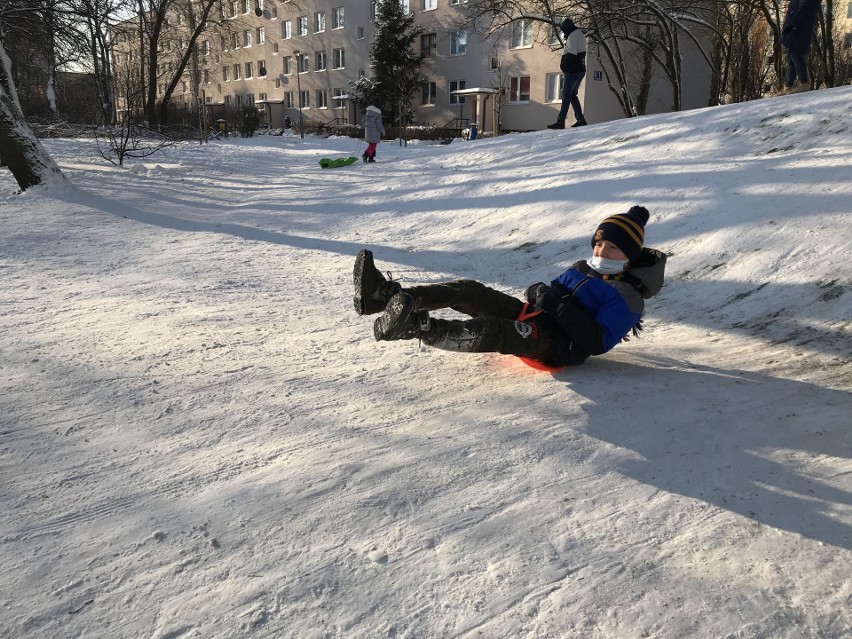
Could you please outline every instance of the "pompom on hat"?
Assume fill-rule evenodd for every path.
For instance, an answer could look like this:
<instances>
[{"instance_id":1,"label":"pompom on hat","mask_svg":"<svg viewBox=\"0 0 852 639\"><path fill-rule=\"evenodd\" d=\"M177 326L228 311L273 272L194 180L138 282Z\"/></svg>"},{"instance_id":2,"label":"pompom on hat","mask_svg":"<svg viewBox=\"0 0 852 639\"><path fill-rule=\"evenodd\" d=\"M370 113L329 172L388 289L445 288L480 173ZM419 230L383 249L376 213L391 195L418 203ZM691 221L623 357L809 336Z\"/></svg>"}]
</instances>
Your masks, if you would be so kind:
<instances>
[{"instance_id":1,"label":"pompom on hat","mask_svg":"<svg viewBox=\"0 0 852 639\"><path fill-rule=\"evenodd\" d=\"M592 248L599 241L607 240L616 245L628 258L633 263L640 259L644 242L644 228L649 219L650 214L647 209L641 206L632 206L627 213L614 215L607 218L598 226L591 241Z\"/></svg>"}]
</instances>

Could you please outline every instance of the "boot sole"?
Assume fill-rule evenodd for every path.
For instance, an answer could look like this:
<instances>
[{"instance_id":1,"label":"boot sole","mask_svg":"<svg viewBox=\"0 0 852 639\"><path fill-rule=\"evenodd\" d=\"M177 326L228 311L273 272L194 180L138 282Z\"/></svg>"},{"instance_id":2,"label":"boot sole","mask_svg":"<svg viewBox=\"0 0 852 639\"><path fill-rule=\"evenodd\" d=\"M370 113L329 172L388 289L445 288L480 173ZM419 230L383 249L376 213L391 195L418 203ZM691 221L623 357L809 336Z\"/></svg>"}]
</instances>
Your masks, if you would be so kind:
<instances>
[{"instance_id":1,"label":"boot sole","mask_svg":"<svg viewBox=\"0 0 852 639\"><path fill-rule=\"evenodd\" d=\"M354 307L358 315L365 315L383 311L383 306L377 301L372 299L373 293L380 284L373 261L373 255L371 251L365 249L358 252L353 270L353 282L355 289L355 294L353 300Z\"/></svg>"},{"instance_id":2,"label":"boot sole","mask_svg":"<svg viewBox=\"0 0 852 639\"><path fill-rule=\"evenodd\" d=\"M389 300L384 314L375 320L374 325L374 334L376 341L391 341L396 339L406 331L405 325L411 314L414 308L414 300L411 296L404 293L399 293Z\"/></svg>"}]
</instances>

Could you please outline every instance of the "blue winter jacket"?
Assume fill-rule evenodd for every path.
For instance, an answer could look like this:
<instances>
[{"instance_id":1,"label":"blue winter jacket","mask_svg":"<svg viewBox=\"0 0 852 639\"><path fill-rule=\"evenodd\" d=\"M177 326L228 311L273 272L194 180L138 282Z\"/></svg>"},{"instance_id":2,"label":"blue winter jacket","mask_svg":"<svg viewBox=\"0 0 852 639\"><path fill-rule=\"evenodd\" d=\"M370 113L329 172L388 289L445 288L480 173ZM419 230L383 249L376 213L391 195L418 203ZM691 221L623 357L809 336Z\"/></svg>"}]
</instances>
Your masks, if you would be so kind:
<instances>
[{"instance_id":1,"label":"blue winter jacket","mask_svg":"<svg viewBox=\"0 0 852 639\"><path fill-rule=\"evenodd\" d=\"M589 356L607 352L622 340L641 320L644 309L644 300L656 295L663 285L666 255L657 250L644 247L641 259L619 275L603 276L592 269L585 260L576 262L547 286L543 284L534 285L527 292L528 301L545 315L544 326L557 342L558 364L579 364Z\"/></svg>"}]
</instances>

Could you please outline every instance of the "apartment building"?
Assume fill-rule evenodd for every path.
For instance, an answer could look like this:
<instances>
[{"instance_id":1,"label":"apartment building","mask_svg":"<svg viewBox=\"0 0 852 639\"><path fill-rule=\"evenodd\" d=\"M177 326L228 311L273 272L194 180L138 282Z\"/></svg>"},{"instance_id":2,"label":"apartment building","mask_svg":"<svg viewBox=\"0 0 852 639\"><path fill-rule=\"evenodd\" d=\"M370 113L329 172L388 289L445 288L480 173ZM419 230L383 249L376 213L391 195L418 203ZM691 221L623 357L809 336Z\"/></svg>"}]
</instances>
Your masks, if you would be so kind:
<instances>
[{"instance_id":1,"label":"apartment building","mask_svg":"<svg viewBox=\"0 0 852 639\"><path fill-rule=\"evenodd\" d=\"M200 99L214 120L226 110L253 104L263 109L272 127L280 127L286 118L326 123L359 122L362 115L346 97L349 81L370 75L369 49L374 30L375 3L364 0L303 0L271 3L264 0L229 0L220 7L220 26L212 27L199 40L198 54L186 72L174 100L190 104ZM465 0L402 0L424 30L415 45L427 55L422 70L425 80L412 100L416 121L441 126L460 120L478 123L481 130L539 130L555 120L561 101L560 45L555 28L536 21L521 19L485 38L460 28L459 11ZM588 72L579 94L589 123L621 118L624 114L606 80L605 69L591 46L587 59ZM684 109L708 104L709 71L696 52L683 48L684 68L694 68L684 80ZM169 52L182 49L187 29L178 15L169 19L168 34L161 43L163 72L170 68ZM671 109L670 88L663 78L653 80L648 112L663 112ZM127 38L116 38L117 61L132 54L133 26L126 26Z\"/></svg>"}]
</instances>

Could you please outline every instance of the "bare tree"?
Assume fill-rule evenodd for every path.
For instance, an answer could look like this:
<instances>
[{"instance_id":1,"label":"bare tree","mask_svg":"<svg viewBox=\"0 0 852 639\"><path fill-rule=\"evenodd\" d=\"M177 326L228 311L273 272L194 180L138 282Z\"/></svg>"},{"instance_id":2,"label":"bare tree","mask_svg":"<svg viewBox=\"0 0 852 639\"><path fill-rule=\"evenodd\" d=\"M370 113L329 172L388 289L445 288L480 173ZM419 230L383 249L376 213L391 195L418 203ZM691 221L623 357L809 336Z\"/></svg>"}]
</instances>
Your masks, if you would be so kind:
<instances>
[{"instance_id":1,"label":"bare tree","mask_svg":"<svg viewBox=\"0 0 852 639\"><path fill-rule=\"evenodd\" d=\"M86 59L81 61L84 67L89 69L94 77L99 97L99 110L103 124L111 124L115 121L116 113L115 80L111 52L111 26L120 21L120 16L131 9L130 0L72 0L77 17L77 27L85 44Z\"/></svg>"},{"instance_id":2,"label":"bare tree","mask_svg":"<svg viewBox=\"0 0 852 639\"><path fill-rule=\"evenodd\" d=\"M143 99L143 87L134 76L133 68L126 68L125 73L119 74L123 82L122 93L126 100L125 108L118 114L116 124L102 128L96 137L98 150L102 157L117 166L123 166L126 158L138 159L147 157L166 147L174 145L176 142L156 131L151 131L137 122L136 114L140 112Z\"/></svg>"},{"instance_id":3,"label":"bare tree","mask_svg":"<svg viewBox=\"0 0 852 639\"><path fill-rule=\"evenodd\" d=\"M3 44L4 27L10 14L4 12L0 17L0 156L11 171L21 189L24 190L52 179L65 181L64 175L30 129L22 113L12 74L11 61L5 51Z\"/></svg>"},{"instance_id":4,"label":"bare tree","mask_svg":"<svg viewBox=\"0 0 852 639\"><path fill-rule=\"evenodd\" d=\"M570 15L587 36L603 65L609 88L619 102L626 117L642 114L647 104L650 88L650 78L655 69L661 71L672 88L672 110L681 110L683 102L683 40L688 41L712 69L716 59L709 44L715 30L711 3L698 0L503 0L471 0L461 12L466 26L482 34L488 34L507 27L513 22L520 19L536 21L549 27L540 31L539 42L550 44L551 28L560 23L564 16Z\"/></svg>"},{"instance_id":5,"label":"bare tree","mask_svg":"<svg viewBox=\"0 0 852 639\"><path fill-rule=\"evenodd\" d=\"M143 81L146 88L145 113L152 128L169 123L170 102L186 71L191 65L200 37L209 32L214 24L223 24L225 15L222 0L137 0L137 15L135 19L138 30L140 49L139 63L144 66ZM178 24L170 24L173 19Z\"/></svg>"}]
</instances>

